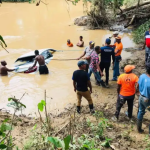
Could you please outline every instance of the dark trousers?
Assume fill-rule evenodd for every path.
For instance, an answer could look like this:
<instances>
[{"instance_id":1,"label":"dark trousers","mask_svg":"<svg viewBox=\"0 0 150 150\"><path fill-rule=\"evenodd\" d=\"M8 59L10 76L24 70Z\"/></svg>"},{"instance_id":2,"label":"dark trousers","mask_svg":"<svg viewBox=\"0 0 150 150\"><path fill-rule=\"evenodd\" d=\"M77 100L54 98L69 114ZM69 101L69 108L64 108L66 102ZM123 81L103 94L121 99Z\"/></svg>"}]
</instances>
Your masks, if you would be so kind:
<instances>
[{"instance_id":1,"label":"dark trousers","mask_svg":"<svg viewBox=\"0 0 150 150\"><path fill-rule=\"evenodd\" d=\"M90 64L86 64L86 71L88 74L89 65Z\"/></svg>"},{"instance_id":2,"label":"dark trousers","mask_svg":"<svg viewBox=\"0 0 150 150\"><path fill-rule=\"evenodd\" d=\"M109 73L110 63L106 63L102 62L100 64L100 68L103 73L104 68L105 69L106 79L106 84L108 84L109 78Z\"/></svg>"},{"instance_id":3,"label":"dark trousers","mask_svg":"<svg viewBox=\"0 0 150 150\"><path fill-rule=\"evenodd\" d=\"M134 95L133 98L126 98L128 97L124 98L124 105L127 100L128 110L128 117L131 118L132 118L133 107ZM123 105L120 100L120 97L118 96L116 107L116 111L115 114L116 118L119 118L120 111Z\"/></svg>"}]
</instances>

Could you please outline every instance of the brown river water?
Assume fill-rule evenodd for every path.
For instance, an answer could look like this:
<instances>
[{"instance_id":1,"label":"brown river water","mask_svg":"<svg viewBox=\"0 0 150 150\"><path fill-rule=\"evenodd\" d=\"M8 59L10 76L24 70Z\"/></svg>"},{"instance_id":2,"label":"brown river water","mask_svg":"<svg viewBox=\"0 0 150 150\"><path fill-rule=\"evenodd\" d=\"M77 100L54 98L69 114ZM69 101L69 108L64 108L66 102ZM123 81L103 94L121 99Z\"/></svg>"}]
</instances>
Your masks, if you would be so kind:
<instances>
[{"instance_id":1,"label":"brown river water","mask_svg":"<svg viewBox=\"0 0 150 150\"><path fill-rule=\"evenodd\" d=\"M4 38L8 46L7 50L11 53L8 53L2 49L0 49L0 60L6 60L9 68L12 68L15 61L18 57L26 53L36 49L51 48L59 50L63 50L63 52L54 52L54 59L69 59L78 58L83 52L84 48L79 48L75 46L69 49L66 45L67 38L71 40L74 44L76 44L80 35L84 36L85 46L87 46L89 41L95 41L96 45L100 45L104 44L105 38L109 37L113 33L106 30L85 30L84 27L80 27L73 25L74 18L84 15L83 10L82 3L80 3L75 7L71 3L69 7L64 0L51 0L47 6L41 3L38 7L34 4L24 3L3 3L0 9L0 18L1 22L0 29L0 33ZM19 73L11 72L8 77L0 77L0 108L6 108L8 101L7 99L12 96L19 98L26 92L27 94L23 97L22 102L28 107L22 112L26 114L33 113L37 111L37 105L40 100L44 99L44 90L47 89L47 98L48 110L51 111L58 109L61 110L69 104L72 104L76 102L76 95L73 90L72 81L72 75L73 71L77 69L77 60L67 61L59 61L53 60L47 65L50 71L50 75L28 74ZM124 47L130 47L134 46L129 34L122 34ZM94 78L92 74L92 82L94 90L98 90L101 95L104 99L107 94L107 90L101 88L94 85ZM123 52L123 57L124 59L131 56L131 53ZM88 104L85 100L82 104ZM112 78L112 74L110 74L110 79ZM80 51L72 51L74 50L82 50ZM68 7L70 12L68 13Z\"/></svg>"}]
</instances>

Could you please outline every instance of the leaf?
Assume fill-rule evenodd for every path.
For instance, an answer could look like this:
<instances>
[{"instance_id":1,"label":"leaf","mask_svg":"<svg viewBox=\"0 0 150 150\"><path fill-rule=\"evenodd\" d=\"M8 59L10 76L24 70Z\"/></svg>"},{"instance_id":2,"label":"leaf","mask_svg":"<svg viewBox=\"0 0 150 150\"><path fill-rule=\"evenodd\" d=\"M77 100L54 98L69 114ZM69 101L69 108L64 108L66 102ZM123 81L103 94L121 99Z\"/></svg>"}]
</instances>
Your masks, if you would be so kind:
<instances>
[{"instance_id":1,"label":"leaf","mask_svg":"<svg viewBox=\"0 0 150 150\"><path fill-rule=\"evenodd\" d=\"M1 144L0 147L0 149L4 149L8 147L4 144Z\"/></svg>"},{"instance_id":2,"label":"leaf","mask_svg":"<svg viewBox=\"0 0 150 150\"><path fill-rule=\"evenodd\" d=\"M39 102L38 105L38 109L42 112L44 108L44 107L46 104L44 100L41 100L40 104Z\"/></svg>"},{"instance_id":3,"label":"leaf","mask_svg":"<svg viewBox=\"0 0 150 150\"><path fill-rule=\"evenodd\" d=\"M38 109L42 112L44 108L43 104L41 103L38 104Z\"/></svg>"},{"instance_id":4,"label":"leaf","mask_svg":"<svg viewBox=\"0 0 150 150\"><path fill-rule=\"evenodd\" d=\"M0 136L3 135L3 132L0 131Z\"/></svg>"},{"instance_id":5,"label":"leaf","mask_svg":"<svg viewBox=\"0 0 150 150\"><path fill-rule=\"evenodd\" d=\"M68 150L69 148L69 144L71 140L71 136L69 134L65 139L64 137L65 150Z\"/></svg>"},{"instance_id":6,"label":"leaf","mask_svg":"<svg viewBox=\"0 0 150 150\"><path fill-rule=\"evenodd\" d=\"M8 101L11 101L12 99L13 98L8 98Z\"/></svg>"},{"instance_id":7,"label":"leaf","mask_svg":"<svg viewBox=\"0 0 150 150\"><path fill-rule=\"evenodd\" d=\"M48 137L47 140L53 144L55 144L53 145L57 148L64 148L64 147L61 140L57 138L53 137Z\"/></svg>"},{"instance_id":8,"label":"leaf","mask_svg":"<svg viewBox=\"0 0 150 150\"><path fill-rule=\"evenodd\" d=\"M45 107L46 105L46 104L44 100L41 100L41 102Z\"/></svg>"},{"instance_id":9,"label":"leaf","mask_svg":"<svg viewBox=\"0 0 150 150\"><path fill-rule=\"evenodd\" d=\"M109 142L106 141L102 143L101 146L109 148L107 147L111 147L110 146Z\"/></svg>"}]
</instances>

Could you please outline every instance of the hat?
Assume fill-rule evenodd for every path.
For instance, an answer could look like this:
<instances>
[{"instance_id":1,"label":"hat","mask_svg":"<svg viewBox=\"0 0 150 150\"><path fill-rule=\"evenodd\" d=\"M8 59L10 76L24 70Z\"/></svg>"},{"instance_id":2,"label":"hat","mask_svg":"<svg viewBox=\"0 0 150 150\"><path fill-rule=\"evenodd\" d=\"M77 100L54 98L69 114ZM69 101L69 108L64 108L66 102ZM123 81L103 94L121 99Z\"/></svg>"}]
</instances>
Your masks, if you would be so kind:
<instances>
[{"instance_id":1,"label":"hat","mask_svg":"<svg viewBox=\"0 0 150 150\"><path fill-rule=\"evenodd\" d=\"M110 38L107 38L105 42L108 44L112 43L111 42Z\"/></svg>"},{"instance_id":2,"label":"hat","mask_svg":"<svg viewBox=\"0 0 150 150\"><path fill-rule=\"evenodd\" d=\"M119 32L118 31L114 31L116 32L113 32L113 34L117 34L118 36Z\"/></svg>"},{"instance_id":3,"label":"hat","mask_svg":"<svg viewBox=\"0 0 150 150\"><path fill-rule=\"evenodd\" d=\"M119 36L118 36L114 38L119 39L121 40L121 37Z\"/></svg>"},{"instance_id":4,"label":"hat","mask_svg":"<svg viewBox=\"0 0 150 150\"><path fill-rule=\"evenodd\" d=\"M92 45L96 43L94 41L90 41L89 44L93 44Z\"/></svg>"},{"instance_id":5,"label":"hat","mask_svg":"<svg viewBox=\"0 0 150 150\"><path fill-rule=\"evenodd\" d=\"M127 73L133 70L134 68L135 70L135 66L133 65L127 65L124 67L124 71Z\"/></svg>"},{"instance_id":6,"label":"hat","mask_svg":"<svg viewBox=\"0 0 150 150\"><path fill-rule=\"evenodd\" d=\"M88 64L84 61L79 61L77 65L79 66L77 67L82 67L80 66L85 65Z\"/></svg>"}]
</instances>

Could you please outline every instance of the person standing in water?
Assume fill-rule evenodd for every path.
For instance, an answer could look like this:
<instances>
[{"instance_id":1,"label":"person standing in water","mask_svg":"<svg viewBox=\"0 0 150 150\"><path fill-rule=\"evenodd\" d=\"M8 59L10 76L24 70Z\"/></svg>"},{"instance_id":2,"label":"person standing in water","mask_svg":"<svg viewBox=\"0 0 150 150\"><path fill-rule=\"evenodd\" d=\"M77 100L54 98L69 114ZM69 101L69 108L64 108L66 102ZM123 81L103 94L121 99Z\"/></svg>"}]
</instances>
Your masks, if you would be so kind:
<instances>
[{"instance_id":1,"label":"person standing in water","mask_svg":"<svg viewBox=\"0 0 150 150\"><path fill-rule=\"evenodd\" d=\"M10 72L17 70L19 67L14 68L16 69L9 69L5 66L7 65L6 61L2 60L4 61L1 61L0 71L0 75L3 76L7 76L9 71Z\"/></svg>"},{"instance_id":2,"label":"person standing in water","mask_svg":"<svg viewBox=\"0 0 150 150\"><path fill-rule=\"evenodd\" d=\"M83 38L81 35L79 38L79 42L77 44L78 47L84 47L84 43Z\"/></svg>"},{"instance_id":3,"label":"person standing in water","mask_svg":"<svg viewBox=\"0 0 150 150\"><path fill-rule=\"evenodd\" d=\"M38 61L39 67L39 73L42 74L49 74L49 71L45 63L45 61L44 57L45 56L39 55L39 51L37 50L35 50L35 54L36 58L35 56L35 62L33 66L28 69L30 70L34 68L32 67L35 67Z\"/></svg>"},{"instance_id":4,"label":"person standing in water","mask_svg":"<svg viewBox=\"0 0 150 150\"><path fill-rule=\"evenodd\" d=\"M73 45L70 40L69 38L67 41L67 46L69 47L73 47Z\"/></svg>"},{"instance_id":5,"label":"person standing in water","mask_svg":"<svg viewBox=\"0 0 150 150\"><path fill-rule=\"evenodd\" d=\"M90 57L89 57L92 53L94 51L94 47L95 43L94 41L90 41L89 44L90 45L86 47L83 54L78 58L76 59L79 60L82 58L85 59L86 65L86 72L88 72L90 61ZM85 56L85 57L84 58L84 56Z\"/></svg>"},{"instance_id":6,"label":"person standing in water","mask_svg":"<svg viewBox=\"0 0 150 150\"><path fill-rule=\"evenodd\" d=\"M83 96L87 101L88 101L90 110L91 113L95 113L94 112L93 102L91 96L92 91L92 87L88 73L85 71L86 67L86 62L84 61L79 61L78 64L79 70L74 71L72 78L73 82L74 91L76 92L78 101L77 104L77 112L80 113L81 111L81 100ZM88 88L89 86L90 90L89 92Z\"/></svg>"}]
</instances>

